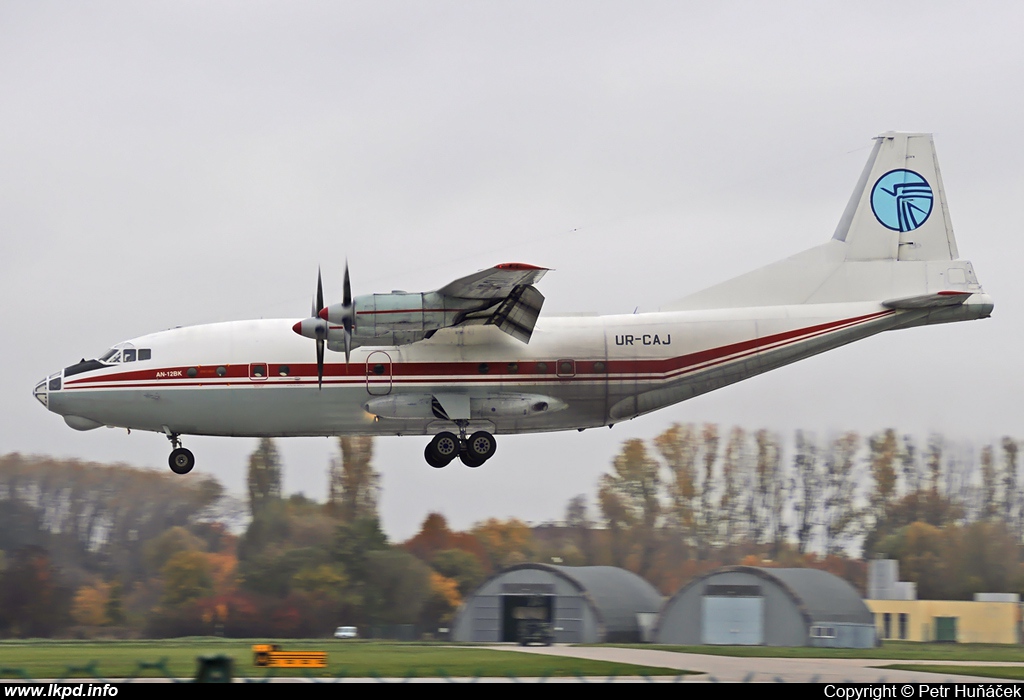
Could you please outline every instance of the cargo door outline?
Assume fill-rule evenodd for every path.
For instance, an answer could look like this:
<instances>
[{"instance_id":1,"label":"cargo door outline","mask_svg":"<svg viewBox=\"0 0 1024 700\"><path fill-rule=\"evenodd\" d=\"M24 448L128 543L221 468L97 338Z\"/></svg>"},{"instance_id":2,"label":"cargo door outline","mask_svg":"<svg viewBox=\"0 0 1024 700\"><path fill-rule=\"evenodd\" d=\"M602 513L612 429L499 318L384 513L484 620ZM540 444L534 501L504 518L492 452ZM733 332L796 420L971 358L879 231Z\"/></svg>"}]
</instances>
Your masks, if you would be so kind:
<instances>
[{"instance_id":1,"label":"cargo door outline","mask_svg":"<svg viewBox=\"0 0 1024 700\"><path fill-rule=\"evenodd\" d=\"M366 363L366 385L368 394L379 396L390 394L392 389L392 360L388 353L381 351L374 351L368 355Z\"/></svg>"}]
</instances>

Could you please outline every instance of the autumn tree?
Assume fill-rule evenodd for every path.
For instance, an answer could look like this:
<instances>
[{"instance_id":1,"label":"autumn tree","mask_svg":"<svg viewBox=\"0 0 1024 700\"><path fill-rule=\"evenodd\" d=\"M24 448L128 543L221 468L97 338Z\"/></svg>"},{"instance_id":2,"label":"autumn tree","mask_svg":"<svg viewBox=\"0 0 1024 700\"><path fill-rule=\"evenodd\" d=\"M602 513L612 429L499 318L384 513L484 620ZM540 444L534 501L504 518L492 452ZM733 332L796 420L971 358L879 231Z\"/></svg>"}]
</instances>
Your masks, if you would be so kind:
<instances>
[{"instance_id":1,"label":"autumn tree","mask_svg":"<svg viewBox=\"0 0 1024 700\"><path fill-rule=\"evenodd\" d=\"M897 469L898 451L899 446L896 434L892 428L872 435L868 439L869 454L868 458L869 468L874 484L870 497L871 516L877 521L884 517L885 513L896 496Z\"/></svg>"},{"instance_id":2,"label":"autumn tree","mask_svg":"<svg viewBox=\"0 0 1024 700\"><path fill-rule=\"evenodd\" d=\"M616 565L627 567L630 556L636 561L628 567L641 575L645 575L653 564L656 530L662 510L660 496L661 481L658 461L651 457L641 439L631 439L624 443L619 454L613 460L612 473L602 475L598 497L602 514L611 534L613 555Z\"/></svg>"},{"instance_id":3,"label":"autumn tree","mask_svg":"<svg viewBox=\"0 0 1024 700\"><path fill-rule=\"evenodd\" d=\"M454 533L449 529L446 518L440 513L433 512L427 515L418 533L402 545L404 549L425 562L430 562L438 551L452 549Z\"/></svg>"},{"instance_id":4,"label":"autumn tree","mask_svg":"<svg viewBox=\"0 0 1024 700\"><path fill-rule=\"evenodd\" d=\"M430 576L431 572L428 566L407 552L398 548L367 552L366 585L363 595L366 613L372 622L390 624L412 624L417 622L424 606L431 595Z\"/></svg>"},{"instance_id":5,"label":"autumn tree","mask_svg":"<svg viewBox=\"0 0 1024 700\"><path fill-rule=\"evenodd\" d=\"M380 488L380 474L372 468L373 440L372 436L345 436L339 438L340 450L340 459L332 460L329 473L329 485L328 510L344 522L353 522L360 519L377 518L377 506Z\"/></svg>"},{"instance_id":6,"label":"autumn tree","mask_svg":"<svg viewBox=\"0 0 1024 700\"><path fill-rule=\"evenodd\" d=\"M1003 457L1003 520L1020 541L1024 536L1024 508L1018 475L1018 443L1009 437L1004 437L1001 442Z\"/></svg>"},{"instance_id":7,"label":"autumn tree","mask_svg":"<svg viewBox=\"0 0 1024 700\"><path fill-rule=\"evenodd\" d=\"M161 570L164 589L164 594L161 602L168 606L176 606L212 594L214 581L211 563L203 553L196 551L181 551L170 557Z\"/></svg>"},{"instance_id":8,"label":"autumn tree","mask_svg":"<svg viewBox=\"0 0 1024 700\"><path fill-rule=\"evenodd\" d=\"M487 558L487 563L491 571L498 571L512 565L525 562L532 558L535 548L531 530L528 525L515 518L504 520L492 518L477 524L470 531L480 542Z\"/></svg>"},{"instance_id":9,"label":"autumn tree","mask_svg":"<svg viewBox=\"0 0 1024 700\"><path fill-rule=\"evenodd\" d=\"M748 488L746 469L747 457L746 432L738 426L730 430L722 459L722 491L719 503L720 513L719 519L722 543L728 548L737 542L744 530L744 524L742 520L743 494Z\"/></svg>"},{"instance_id":10,"label":"autumn tree","mask_svg":"<svg viewBox=\"0 0 1024 700\"><path fill-rule=\"evenodd\" d=\"M996 517L999 510L996 499L998 490L996 465L992 445L986 445L982 448L981 457L981 476L982 482L980 512L979 517L984 520L990 520Z\"/></svg>"},{"instance_id":11,"label":"autumn tree","mask_svg":"<svg viewBox=\"0 0 1024 700\"><path fill-rule=\"evenodd\" d=\"M71 606L71 616L77 624L88 626L102 626L110 624L112 621L108 614L108 607L111 585L104 582L100 581L94 583L81 586L75 594Z\"/></svg>"},{"instance_id":12,"label":"autumn tree","mask_svg":"<svg viewBox=\"0 0 1024 700\"><path fill-rule=\"evenodd\" d=\"M668 429L654 438L654 445L656 450L666 464L670 478L668 484L668 506L666 514L671 528L676 531L687 547L696 547L700 536L698 521L698 511L697 498L698 489L697 458L699 450L698 443L698 434L694 426L675 423Z\"/></svg>"},{"instance_id":13,"label":"autumn tree","mask_svg":"<svg viewBox=\"0 0 1024 700\"><path fill-rule=\"evenodd\" d=\"M859 435L853 432L847 432L830 441L824 460L824 478L822 520L822 532L826 554L840 554L858 532L861 522L861 511L855 498L857 482L857 475L855 471L855 458L860 441Z\"/></svg>"},{"instance_id":14,"label":"autumn tree","mask_svg":"<svg viewBox=\"0 0 1024 700\"><path fill-rule=\"evenodd\" d=\"M433 569L447 579L454 581L460 596L464 598L477 588L483 581L485 577L483 565L478 557L463 549L447 549L436 552L433 556L430 563Z\"/></svg>"},{"instance_id":15,"label":"autumn tree","mask_svg":"<svg viewBox=\"0 0 1024 700\"><path fill-rule=\"evenodd\" d=\"M426 629L435 629L439 626L450 624L456 611L461 604L463 599L456 581L432 570L429 574L429 594L420 612L419 621L422 627Z\"/></svg>"},{"instance_id":16,"label":"autumn tree","mask_svg":"<svg viewBox=\"0 0 1024 700\"><path fill-rule=\"evenodd\" d=\"M754 543L768 543L771 547L771 558L777 556L779 547L785 535L785 524L782 517L785 500L785 481L782 474L781 441L778 435L763 429L755 432L756 451L756 498L755 507L752 512L753 536Z\"/></svg>"},{"instance_id":17,"label":"autumn tree","mask_svg":"<svg viewBox=\"0 0 1024 700\"><path fill-rule=\"evenodd\" d=\"M16 637L47 637L68 623L72 596L70 591L61 579L60 572L52 562L49 553L41 547L31 546L15 551L4 571L0 573L0 635Z\"/></svg>"},{"instance_id":18,"label":"autumn tree","mask_svg":"<svg viewBox=\"0 0 1024 700\"><path fill-rule=\"evenodd\" d=\"M182 478L147 469L9 454L0 457L0 548L12 552L24 546L43 546L60 566L80 581L97 576L108 581L119 580L126 586L147 579L152 573L146 563L145 545L169 528L177 526L193 526L201 520L213 517L214 508L223 500L223 487L211 478Z\"/></svg>"},{"instance_id":19,"label":"autumn tree","mask_svg":"<svg viewBox=\"0 0 1024 700\"><path fill-rule=\"evenodd\" d=\"M593 530L595 525L590 516L586 496L579 494L571 498L567 504L565 516L565 524L571 535L573 543L581 555L581 565L593 565L597 563L597 555L595 539Z\"/></svg>"},{"instance_id":20,"label":"autumn tree","mask_svg":"<svg viewBox=\"0 0 1024 700\"><path fill-rule=\"evenodd\" d=\"M824 487L824 480L819 468L817 440L805 431L797 430L795 437L795 443L792 492L795 500L793 507L795 518L793 531L796 538L798 553L802 555L808 552L816 526Z\"/></svg>"},{"instance_id":21,"label":"autumn tree","mask_svg":"<svg viewBox=\"0 0 1024 700\"><path fill-rule=\"evenodd\" d=\"M249 458L248 473L247 477L250 512L254 519L261 517L281 501L282 493L282 468L280 458L273 440L269 438L261 438L258 447Z\"/></svg>"}]
</instances>

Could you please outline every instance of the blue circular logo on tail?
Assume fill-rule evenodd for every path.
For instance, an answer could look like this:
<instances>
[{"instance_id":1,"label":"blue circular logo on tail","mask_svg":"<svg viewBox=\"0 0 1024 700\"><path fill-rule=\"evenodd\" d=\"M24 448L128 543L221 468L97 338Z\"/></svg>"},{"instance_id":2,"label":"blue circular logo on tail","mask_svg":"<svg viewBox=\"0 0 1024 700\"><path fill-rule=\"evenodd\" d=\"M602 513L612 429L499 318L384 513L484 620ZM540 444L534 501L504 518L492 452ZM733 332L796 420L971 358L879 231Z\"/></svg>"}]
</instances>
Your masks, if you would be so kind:
<instances>
[{"instance_id":1,"label":"blue circular logo on tail","mask_svg":"<svg viewBox=\"0 0 1024 700\"><path fill-rule=\"evenodd\" d=\"M924 224L932 211L933 201L933 194L931 186L919 173L905 169L896 169L888 172L878 179L872 190L871 197L872 210L880 223L891 230L905 232L914 230Z\"/></svg>"}]
</instances>

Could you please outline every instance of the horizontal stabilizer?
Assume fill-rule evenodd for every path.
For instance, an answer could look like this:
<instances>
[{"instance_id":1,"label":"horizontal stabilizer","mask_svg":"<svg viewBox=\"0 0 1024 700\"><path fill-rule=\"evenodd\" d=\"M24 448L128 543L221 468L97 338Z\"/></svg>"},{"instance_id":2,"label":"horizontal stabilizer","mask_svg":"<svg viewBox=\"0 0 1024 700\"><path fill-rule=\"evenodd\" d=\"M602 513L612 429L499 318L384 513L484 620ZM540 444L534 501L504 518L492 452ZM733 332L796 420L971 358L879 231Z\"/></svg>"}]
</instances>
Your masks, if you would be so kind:
<instances>
[{"instance_id":1,"label":"horizontal stabilizer","mask_svg":"<svg viewBox=\"0 0 1024 700\"><path fill-rule=\"evenodd\" d=\"M918 309L948 307L962 305L973 292L949 291L941 291L934 294L928 294L887 300L882 302L883 307L893 309Z\"/></svg>"}]
</instances>

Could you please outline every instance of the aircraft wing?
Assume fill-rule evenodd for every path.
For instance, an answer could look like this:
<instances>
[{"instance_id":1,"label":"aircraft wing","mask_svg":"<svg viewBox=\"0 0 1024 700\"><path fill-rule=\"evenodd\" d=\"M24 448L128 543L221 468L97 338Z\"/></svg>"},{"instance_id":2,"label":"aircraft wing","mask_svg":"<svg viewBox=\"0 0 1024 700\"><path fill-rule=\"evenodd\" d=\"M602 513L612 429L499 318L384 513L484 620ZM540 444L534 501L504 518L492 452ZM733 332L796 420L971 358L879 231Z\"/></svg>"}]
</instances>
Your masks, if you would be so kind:
<instances>
[{"instance_id":1,"label":"aircraft wing","mask_svg":"<svg viewBox=\"0 0 1024 700\"><path fill-rule=\"evenodd\" d=\"M482 300L495 299L505 299L517 286L527 286L535 284L544 276L548 269L521 263L505 263L456 280L438 289L437 293L453 298Z\"/></svg>"}]
</instances>

